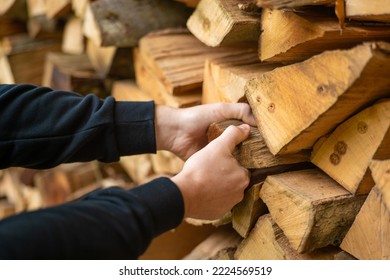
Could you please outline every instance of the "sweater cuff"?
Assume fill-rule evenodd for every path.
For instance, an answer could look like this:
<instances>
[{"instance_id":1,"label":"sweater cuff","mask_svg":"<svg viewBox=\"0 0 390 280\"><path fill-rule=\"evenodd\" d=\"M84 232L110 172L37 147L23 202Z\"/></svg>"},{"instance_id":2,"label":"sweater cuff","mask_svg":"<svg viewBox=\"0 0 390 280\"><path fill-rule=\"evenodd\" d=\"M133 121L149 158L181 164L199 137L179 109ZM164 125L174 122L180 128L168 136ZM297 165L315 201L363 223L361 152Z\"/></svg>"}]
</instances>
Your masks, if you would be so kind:
<instances>
[{"instance_id":1,"label":"sweater cuff","mask_svg":"<svg viewBox=\"0 0 390 280\"><path fill-rule=\"evenodd\" d=\"M155 114L155 106L153 101L147 102L117 102L115 110L115 126L118 148L120 156L134 155L148 153L156 153L156 147L155 124L154 122Z\"/></svg>"},{"instance_id":2,"label":"sweater cuff","mask_svg":"<svg viewBox=\"0 0 390 280\"><path fill-rule=\"evenodd\" d=\"M154 231L154 237L155 237L180 225L184 217L184 201L181 193L179 189L169 178L161 177L143 185L142 187L132 189L131 192L147 205L153 218L153 222L155 226Z\"/></svg>"}]
</instances>

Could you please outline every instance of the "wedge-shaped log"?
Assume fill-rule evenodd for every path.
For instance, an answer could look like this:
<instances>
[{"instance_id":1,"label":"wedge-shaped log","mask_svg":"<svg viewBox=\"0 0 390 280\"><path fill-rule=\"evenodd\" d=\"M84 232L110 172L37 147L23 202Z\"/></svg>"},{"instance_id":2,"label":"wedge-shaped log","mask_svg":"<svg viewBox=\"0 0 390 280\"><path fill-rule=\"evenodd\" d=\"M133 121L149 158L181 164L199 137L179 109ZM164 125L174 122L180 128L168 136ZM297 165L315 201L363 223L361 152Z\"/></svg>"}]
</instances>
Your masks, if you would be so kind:
<instances>
[{"instance_id":1,"label":"wedge-shaped log","mask_svg":"<svg viewBox=\"0 0 390 280\"><path fill-rule=\"evenodd\" d=\"M315 250L316 251L301 254L292 248L287 238L279 227L272 218L270 214L265 214L258 219L255 226L248 237L244 239L237 249L235 255L235 259L240 260L330 260L334 259L334 255L341 251L337 247L331 246Z\"/></svg>"},{"instance_id":2,"label":"wedge-shaped log","mask_svg":"<svg viewBox=\"0 0 390 280\"><path fill-rule=\"evenodd\" d=\"M188 18L191 14L192 10L181 3L173 1L147 0L140 1L138 0L101 0L88 4L86 12L84 26L84 34L90 39L94 41L96 45L101 46L132 47L136 46L140 38L152 31L168 28L177 27L185 27Z\"/></svg>"},{"instance_id":3,"label":"wedge-shaped log","mask_svg":"<svg viewBox=\"0 0 390 280\"><path fill-rule=\"evenodd\" d=\"M326 52L300 63L278 68L249 81L246 87L246 95L256 119L260 131L268 147L273 154L284 153L292 153L304 149L311 148L317 139L333 130L336 126L374 101L383 97L389 96L390 80L388 76L390 69L390 43L366 43L355 47L349 50L339 50Z\"/></svg>"},{"instance_id":4,"label":"wedge-shaped log","mask_svg":"<svg viewBox=\"0 0 390 280\"><path fill-rule=\"evenodd\" d=\"M370 173L369 166L373 159L381 159L390 158L390 99L385 99L355 115L341 125L328 137L320 140L313 150L312 157L312 162L352 193L368 193L375 185Z\"/></svg>"},{"instance_id":5,"label":"wedge-shaped log","mask_svg":"<svg viewBox=\"0 0 390 280\"><path fill-rule=\"evenodd\" d=\"M260 63L256 50L248 49L236 54L224 57L211 59L207 59L205 63L203 86L202 103L205 104L219 102L223 102L234 103L245 99L245 85L250 79L272 70L276 67L281 65L271 63Z\"/></svg>"},{"instance_id":6,"label":"wedge-shaped log","mask_svg":"<svg viewBox=\"0 0 390 280\"><path fill-rule=\"evenodd\" d=\"M336 182L320 170L316 169L305 170L285 173L277 175L268 176L260 192L260 197L266 204L272 217L287 237L292 247L300 253L309 252L330 245L339 245L352 223L360 208L364 202L366 195L355 196L347 191Z\"/></svg>"},{"instance_id":7,"label":"wedge-shaped log","mask_svg":"<svg viewBox=\"0 0 390 280\"><path fill-rule=\"evenodd\" d=\"M290 8L297 8L305 6L326 5L334 5L336 0L258 0L256 4L260 7L273 9Z\"/></svg>"},{"instance_id":8,"label":"wedge-shaped log","mask_svg":"<svg viewBox=\"0 0 390 280\"><path fill-rule=\"evenodd\" d=\"M382 259L390 260L390 172L390 160L374 161L370 167L372 171L376 185L369 194L366 201L362 207L350 229L343 240L340 246L342 249L359 259L375 260Z\"/></svg>"},{"instance_id":9,"label":"wedge-shaped log","mask_svg":"<svg viewBox=\"0 0 390 280\"><path fill-rule=\"evenodd\" d=\"M235 157L243 167L250 169L255 169L266 168L309 161L310 155L310 151L306 150L303 150L295 154L281 155L276 155L271 154L257 128L252 126L249 137L238 146L234 153ZM229 125L239 125L243 122L236 120L228 120L212 124L208 130L208 139L210 141L218 137Z\"/></svg>"},{"instance_id":10,"label":"wedge-shaped log","mask_svg":"<svg viewBox=\"0 0 390 280\"><path fill-rule=\"evenodd\" d=\"M334 12L325 12L321 9L317 10L297 13L291 11L263 9L262 18L262 31L259 41L259 57L261 61L268 61L290 63L304 60L316 54L318 54L326 50L343 49L352 47L359 43L376 40L390 40L390 29L385 26L366 26L349 22L348 21L341 33L338 19L334 16Z\"/></svg>"},{"instance_id":11,"label":"wedge-shaped log","mask_svg":"<svg viewBox=\"0 0 390 280\"><path fill-rule=\"evenodd\" d=\"M240 4L243 5L253 2L252 0L237 1L233 0L201 0L193 14L188 18L187 26L192 33L201 41L207 45L213 47L224 45L235 44L250 41L257 41L260 34L260 19L258 14L244 11L240 9Z\"/></svg>"},{"instance_id":12,"label":"wedge-shaped log","mask_svg":"<svg viewBox=\"0 0 390 280\"><path fill-rule=\"evenodd\" d=\"M363 0L345 0L345 5L346 17L357 20L377 21L382 22L390 22L390 0L369 0L371 1Z\"/></svg>"}]
</instances>

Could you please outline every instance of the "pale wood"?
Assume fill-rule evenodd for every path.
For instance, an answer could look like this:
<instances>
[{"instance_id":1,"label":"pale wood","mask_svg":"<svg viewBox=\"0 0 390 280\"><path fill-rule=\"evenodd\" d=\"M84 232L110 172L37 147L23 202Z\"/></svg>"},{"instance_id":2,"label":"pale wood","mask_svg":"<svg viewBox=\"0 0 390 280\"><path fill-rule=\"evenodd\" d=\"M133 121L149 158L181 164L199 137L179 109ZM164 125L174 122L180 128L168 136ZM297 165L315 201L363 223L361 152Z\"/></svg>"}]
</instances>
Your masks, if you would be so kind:
<instances>
[{"instance_id":1,"label":"pale wood","mask_svg":"<svg viewBox=\"0 0 390 280\"><path fill-rule=\"evenodd\" d=\"M200 1L201 0L176 0L176 1L184 3L188 6L194 8L197 6Z\"/></svg>"},{"instance_id":2,"label":"pale wood","mask_svg":"<svg viewBox=\"0 0 390 280\"><path fill-rule=\"evenodd\" d=\"M62 50L64 53L73 54L80 54L84 53L85 49L85 43L82 26L83 24L82 19L81 19L77 17L73 17L69 19L68 19L64 29L62 44Z\"/></svg>"},{"instance_id":3,"label":"pale wood","mask_svg":"<svg viewBox=\"0 0 390 280\"><path fill-rule=\"evenodd\" d=\"M113 83L112 91L111 95L118 101L130 101L137 102L148 101L152 101L153 99L152 97L141 90L136 84L134 80L118 80Z\"/></svg>"},{"instance_id":4,"label":"pale wood","mask_svg":"<svg viewBox=\"0 0 390 280\"><path fill-rule=\"evenodd\" d=\"M140 38L152 31L173 27L184 27L188 18L191 13L191 9L180 3L172 1L146 0L141 2L137 0L101 0L89 4L86 12L85 19L84 32L87 37L94 41L96 45L101 46L133 47L137 45Z\"/></svg>"},{"instance_id":5,"label":"pale wood","mask_svg":"<svg viewBox=\"0 0 390 280\"><path fill-rule=\"evenodd\" d=\"M264 182L261 182L247 188L247 190L245 191L243 200L233 207L232 212L232 226L237 232L241 236L245 238L249 234L257 220L261 215L266 213L268 210L264 202L259 198L260 190Z\"/></svg>"},{"instance_id":6,"label":"pale wood","mask_svg":"<svg viewBox=\"0 0 390 280\"><path fill-rule=\"evenodd\" d=\"M330 136L314 147L312 155L311 161L344 187L352 193L368 193L374 185L369 166L373 159L383 159L390 158L390 98L379 102L355 115L337 127L337 128Z\"/></svg>"},{"instance_id":7,"label":"pale wood","mask_svg":"<svg viewBox=\"0 0 390 280\"><path fill-rule=\"evenodd\" d=\"M250 79L266 72L273 70L278 64L261 63L257 55L257 52L252 49L244 50L240 53L234 54L218 58L207 59L205 63L205 68L204 72L202 102L204 104L220 102L236 103L245 99L245 85Z\"/></svg>"},{"instance_id":8,"label":"pale wood","mask_svg":"<svg viewBox=\"0 0 390 280\"><path fill-rule=\"evenodd\" d=\"M105 47L101 47L95 44L92 40L88 40L87 45L87 54L95 70L101 78L112 77L125 79L134 77L134 70L132 49L130 48Z\"/></svg>"},{"instance_id":9,"label":"pale wood","mask_svg":"<svg viewBox=\"0 0 390 280\"><path fill-rule=\"evenodd\" d=\"M229 226L223 226L216 229L214 233L213 233L198 245L187 255L182 260L209 260L213 259L220 258L222 252L226 252L226 250L235 250L239 244L243 239Z\"/></svg>"},{"instance_id":10,"label":"pale wood","mask_svg":"<svg viewBox=\"0 0 390 280\"><path fill-rule=\"evenodd\" d=\"M150 177L155 174L154 173L153 167L151 162L150 155L146 154L144 155L138 155L121 157L120 159L120 163L122 167L123 167L132 179L136 184L142 184L150 180Z\"/></svg>"},{"instance_id":11,"label":"pale wood","mask_svg":"<svg viewBox=\"0 0 390 280\"><path fill-rule=\"evenodd\" d=\"M261 61L265 61L282 62L287 63L301 61L326 50L349 48L366 41L383 40L389 40L390 36L390 29L385 26L366 26L349 22L345 26L341 32L337 18L321 11L296 13L291 11L275 10L264 9L262 16L262 31L259 41L259 56Z\"/></svg>"},{"instance_id":12,"label":"pale wood","mask_svg":"<svg viewBox=\"0 0 390 280\"><path fill-rule=\"evenodd\" d=\"M390 22L390 0L369 0L371 1L363 0L345 0L346 16L351 19L373 21L386 22Z\"/></svg>"},{"instance_id":13,"label":"pale wood","mask_svg":"<svg viewBox=\"0 0 390 280\"><path fill-rule=\"evenodd\" d=\"M390 159L385 159L387 160L373 160L370 165L370 168L372 176L377 186L382 190L386 188L387 190L390 186Z\"/></svg>"},{"instance_id":14,"label":"pale wood","mask_svg":"<svg viewBox=\"0 0 390 280\"><path fill-rule=\"evenodd\" d=\"M299 253L291 247L287 238L279 227L272 218L270 214L265 214L259 218L250 234L238 247L235 254L235 259L240 260L333 260L335 255L341 250L336 247L330 246L306 253Z\"/></svg>"},{"instance_id":15,"label":"pale wood","mask_svg":"<svg viewBox=\"0 0 390 280\"><path fill-rule=\"evenodd\" d=\"M21 20L25 20L27 17L27 11L26 0L1 0L0 3L0 16L6 16Z\"/></svg>"},{"instance_id":16,"label":"pale wood","mask_svg":"<svg viewBox=\"0 0 390 280\"><path fill-rule=\"evenodd\" d=\"M338 246L343 239L364 202L366 195L354 195L350 193L324 173L317 169L311 169L268 176L260 192L260 197L266 204L272 217L287 237L293 249L300 253L309 252L330 245Z\"/></svg>"},{"instance_id":17,"label":"pale wood","mask_svg":"<svg viewBox=\"0 0 390 280\"><path fill-rule=\"evenodd\" d=\"M174 175L178 174L182 169L185 162L174 154L168 151L157 151L157 153L152 155L151 156L152 165L154 170L156 174L159 174Z\"/></svg>"},{"instance_id":18,"label":"pale wood","mask_svg":"<svg viewBox=\"0 0 390 280\"><path fill-rule=\"evenodd\" d=\"M46 14L49 19L52 18L60 18L66 16L70 14L72 9L71 10L72 5L71 4L72 0L59 0L51 1L46 0L45 2L45 6Z\"/></svg>"},{"instance_id":19,"label":"pale wood","mask_svg":"<svg viewBox=\"0 0 390 280\"><path fill-rule=\"evenodd\" d=\"M207 59L222 57L236 53L242 53L242 48L225 47L223 48L212 48L206 46L185 29L168 29L142 37L139 43L139 52L147 66L155 73L165 87L167 92L173 95L182 95L187 94L192 91L201 90L204 73L204 64Z\"/></svg>"},{"instance_id":20,"label":"pale wood","mask_svg":"<svg viewBox=\"0 0 390 280\"><path fill-rule=\"evenodd\" d=\"M72 0L72 9L75 15L80 18L83 19L84 19L88 4L96 0Z\"/></svg>"},{"instance_id":21,"label":"pale wood","mask_svg":"<svg viewBox=\"0 0 390 280\"><path fill-rule=\"evenodd\" d=\"M168 93L165 86L150 67L148 67L142 56L139 53L139 49L134 49L134 62L135 70L136 82L140 89L147 94L150 95L157 104L168 105L177 108L191 107L192 106L201 104L201 90L196 90L188 94L180 96L174 96Z\"/></svg>"},{"instance_id":22,"label":"pale wood","mask_svg":"<svg viewBox=\"0 0 390 280\"><path fill-rule=\"evenodd\" d=\"M0 51L0 74L1 72L0 79L0 83L3 84L11 84L15 83L14 77L8 60L7 56L3 54Z\"/></svg>"},{"instance_id":23,"label":"pale wood","mask_svg":"<svg viewBox=\"0 0 390 280\"><path fill-rule=\"evenodd\" d=\"M336 0L258 0L257 3L258 6L264 8L276 9L287 8L297 8L306 6L327 5L334 5Z\"/></svg>"},{"instance_id":24,"label":"pale wood","mask_svg":"<svg viewBox=\"0 0 390 280\"><path fill-rule=\"evenodd\" d=\"M234 154L235 157L242 166L249 169L261 168L265 168L302 162L310 161L310 151L306 150L301 151L295 154L281 155L274 155L270 153L259 131L256 127L251 127L249 137L236 147ZM227 120L221 122L212 124L208 130L208 138L209 142L221 135L226 128L231 125L237 126L244 123L238 120Z\"/></svg>"},{"instance_id":25,"label":"pale wood","mask_svg":"<svg viewBox=\"0 0 390 280\"><path fill-rule=\"evenodd\" d=\"M235 44L250 41L257 41L260 34L260 19L258 14L247 13L241 10L240 10L238 2L234 0L201 0L194 12L188 20L187 25L188 29L201 41L207 45L214 47L222 45ZM244 4L253 1L245 0L239 3Z\"/></svg>"},{"instance_id":26,"label":"pale wood","mask_svg":"<svg viewBox=\"0 0 390 280\"><path fill-rule=\"evenodd\" d=\"M9 201L4 200L0 200L0 220L6 218L15 214L16 212L15 206L14 204L9 202Z\"/></svg>"},{"instance_id":27,"label":"pale wood","mask_svg":"<svg viewBox=\"0 0 390 280\"><path fill-rule=\"evenodd\" d=\"M380 188L379 186L375 186L369 194L366 201L362 207L353 224L340 245L341 248L358 259L377 260L382 259L390 260L390 188ZM388 161L386 170L390 169Z\"/></svg>"},{"instance_id":28,"label":"pale wood","mask_svg":"<svg viewBox=\"0 0 390 280\"><path fill-rule=\"evenodd\" d=\"M38 16L42 16L46 14L46 11L45 0L26 0L28 13L28 16L31 18Z\"/></svg>"},{"instance_id":29,"label":"pale wood","mask_svg":"<svg viewBox=\"0 0 390 280\"><path fill-rule=\"evenodd\" d=\"M390 43L366 43L347 50L329 51L301 63L278 68L259 77L249 81L246 87L246 95L257 121L257 124L268 147L273 154L284 153L292 153L304 149L311 148L318 139L332 130L340 123L352 115L379 98L389 96L390 81L387 74L390 69Z\"/></svg>"}]
</instances>

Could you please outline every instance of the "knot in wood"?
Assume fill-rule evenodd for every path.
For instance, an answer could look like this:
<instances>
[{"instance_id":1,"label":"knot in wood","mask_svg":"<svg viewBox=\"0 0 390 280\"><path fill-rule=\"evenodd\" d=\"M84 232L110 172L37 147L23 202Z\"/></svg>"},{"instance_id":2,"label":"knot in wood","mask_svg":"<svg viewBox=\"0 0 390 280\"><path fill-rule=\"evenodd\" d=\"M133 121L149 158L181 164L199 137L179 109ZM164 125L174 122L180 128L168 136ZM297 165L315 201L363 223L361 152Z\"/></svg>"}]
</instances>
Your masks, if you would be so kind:
<instances>
[{"instance_id":1,"label":"knot in wood","mask_svg":"<svg viewBox=\"0 0 390 280\"><path fill-rule=\"evenodd\" d=\"M274 103L270 103L268 107L268 111L271 113L275 112L275 104Z\"/></svg>"},{"instance_id":2,"label":"knot in wood","mask_svg":"<svg viewBox=\"0 0 390 280\"><path fill-rule=\"evenodd\" d=\"M319 85L317 88L317 94L321 96L326 95L328 88L328 86L323 84L324 85Z\"/></svg>"},{"instance_id":3,"label":"knot in wood","mask_svg":"<svg viewBox=\"0 0 390 280\"><path fill-rule=\"evenodd\" d=\"M366 124L364 121L360 121L357 125L357 129L360 134L365 134L367 132L368 128L367 122Z\"/></svg>"},{"instance_id":4,"label":"knot in wood","mask_svg":"<svg viewBox=\"0 0 390 280\"><path fill-rule=\"evenodd\" d=\"M337 155L342 155L346 154L348 146L347 145L344 141L338 141L335 145L334 149L335 153L339 154Z\"/></svg>"},{"instance_id":5,"label":"knot in wood","mask_svg":"<svg viewBox=\"0 0 390 280\"><path fill-rule=\"evenodd\" d=\"M334 165L338 165L340 163L341 159L339 155L340 154L334 153L333 152L330 156L330 162Z\"/></svg>"}]
</instances>

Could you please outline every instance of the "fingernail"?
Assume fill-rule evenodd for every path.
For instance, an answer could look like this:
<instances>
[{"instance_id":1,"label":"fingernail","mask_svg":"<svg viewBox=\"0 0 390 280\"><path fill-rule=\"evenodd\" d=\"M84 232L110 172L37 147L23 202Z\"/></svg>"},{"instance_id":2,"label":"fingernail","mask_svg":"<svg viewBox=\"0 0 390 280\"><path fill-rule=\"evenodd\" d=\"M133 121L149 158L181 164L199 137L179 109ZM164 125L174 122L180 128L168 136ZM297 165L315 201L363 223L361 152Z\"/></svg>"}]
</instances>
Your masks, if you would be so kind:
<instances>
[{"instance_id":1,"label":"fingernail","mask_svg":"<svg viewBox=\"0 0 390 280\"><path fill-rule=\"evenodd\" d=\"M247 132L250 130L250 126L247 124L242 124L237 127L240 128L242 131Z\"/></svg>"}]
</instances>

